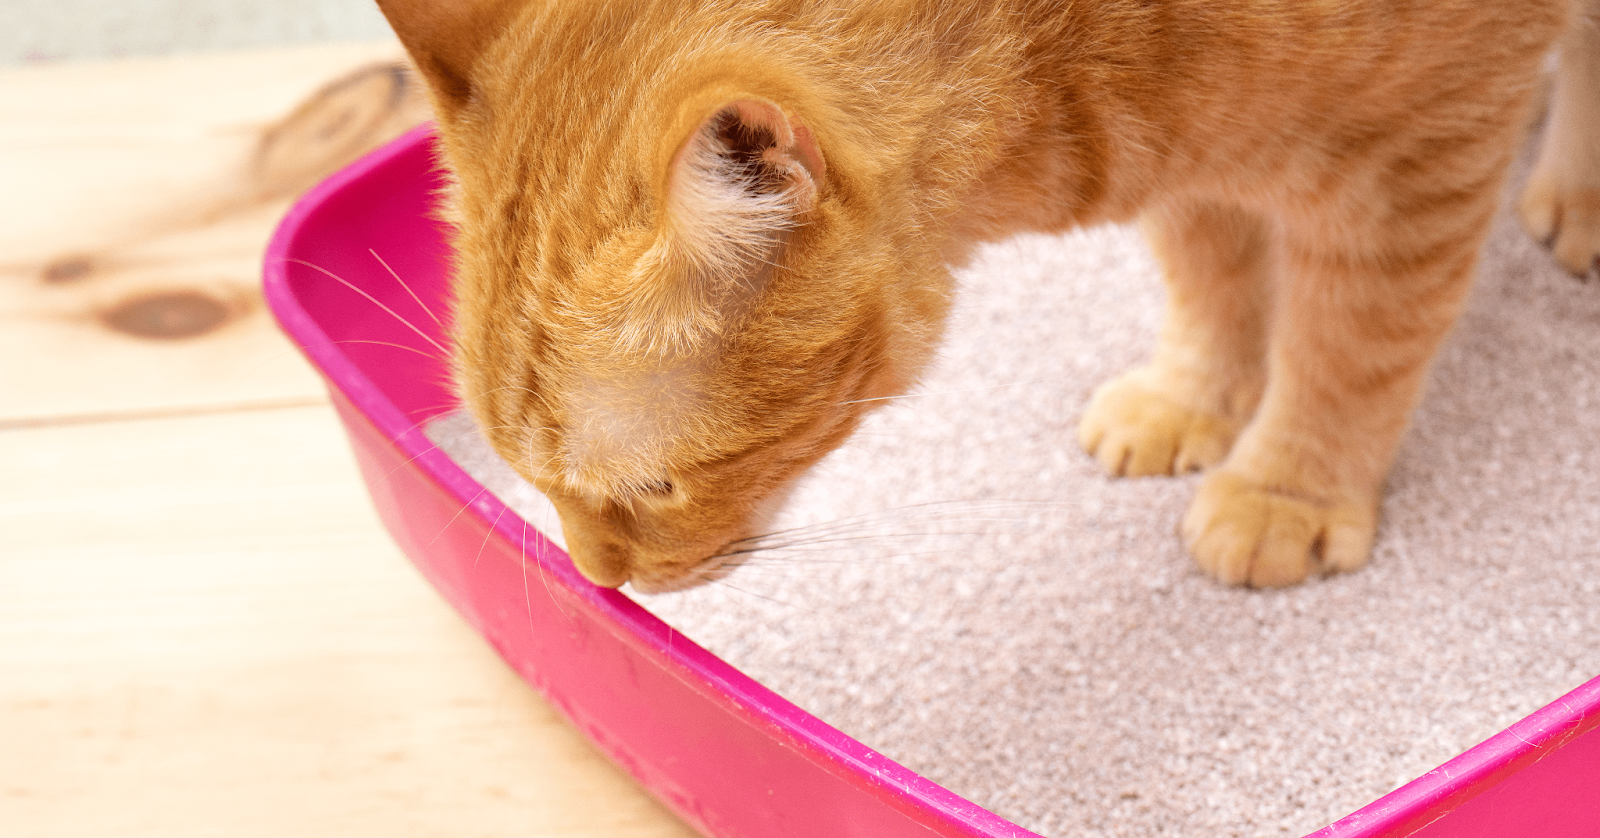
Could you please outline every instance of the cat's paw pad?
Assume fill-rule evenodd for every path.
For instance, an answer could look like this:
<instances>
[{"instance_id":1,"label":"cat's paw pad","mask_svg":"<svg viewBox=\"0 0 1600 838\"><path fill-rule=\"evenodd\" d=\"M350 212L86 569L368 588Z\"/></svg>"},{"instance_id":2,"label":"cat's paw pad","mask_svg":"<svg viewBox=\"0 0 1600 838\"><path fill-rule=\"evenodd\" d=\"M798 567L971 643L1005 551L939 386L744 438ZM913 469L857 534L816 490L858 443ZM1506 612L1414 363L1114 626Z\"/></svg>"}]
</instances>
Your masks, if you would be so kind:
<instances>
[{"instance_id":1,"label":"cat's paw pad","mask_svg":"<svg viewBox=\"0 0 1600 838\"><path fill-rule=\"evenodd\" d=\"M1092 397L1079 427L1079 442L1111 475L1131 477L1178 474L1207 468L1221 461L1227 454L1239 427L1222 417L1189 408L1168 394L1151 370L1135 370L1103 384Z\"/></svg>"},{"instance_id":2,"label":"cat's paw pad","mask_svg":"<svg viewBox=\"0 0 1600 838\"><path fill-rule=\"evenodd\" d=\"M1518 209L1523 225L1533 238L1548 245L1560 265L1567 271L1578 276L1585 276L1600 258L1600 182L1586 184L1577 178L1564 178L1552 171L1536 171L1522 193Z\"/></svg>"},{"instance_id":3,"label":"cat's paw pad","mask_svg":"<svg viewBox=\"0 0 1600 838\"><path fill-rule=\"evenodd\" d=\"M1375 503L1352 502L1322 505L1275 491L1224 468L1207 476L1181 524L1184 541L1200 568L1223 583L1256 587L1280 587L1299 583L1314 573L1354 570L1367 562L1376 528Z\"/></svg>"}]
</instances>

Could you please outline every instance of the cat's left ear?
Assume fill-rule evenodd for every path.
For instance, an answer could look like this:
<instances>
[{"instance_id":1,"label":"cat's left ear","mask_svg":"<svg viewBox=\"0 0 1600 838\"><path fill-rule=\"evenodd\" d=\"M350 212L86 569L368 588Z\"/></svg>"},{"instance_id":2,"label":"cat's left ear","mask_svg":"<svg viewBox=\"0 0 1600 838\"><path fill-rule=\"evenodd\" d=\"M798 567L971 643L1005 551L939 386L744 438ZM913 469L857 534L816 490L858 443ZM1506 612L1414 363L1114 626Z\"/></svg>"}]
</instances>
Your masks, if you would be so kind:
<instances>
[{"instance_id":1,"label":"cat's left ear","mask_svg":"<svg viewBox=\"0 0 1600 838\"><path fill-rule=\"evenodd\" d=\"M775 241L780 234L799 225L818 198L827 168L812 131L801 121L770 100L743 97L720 105L704 118L672 158L667 180L667 210L676 243L707 267L730 267Z\"/></svg>"}]
</instances>

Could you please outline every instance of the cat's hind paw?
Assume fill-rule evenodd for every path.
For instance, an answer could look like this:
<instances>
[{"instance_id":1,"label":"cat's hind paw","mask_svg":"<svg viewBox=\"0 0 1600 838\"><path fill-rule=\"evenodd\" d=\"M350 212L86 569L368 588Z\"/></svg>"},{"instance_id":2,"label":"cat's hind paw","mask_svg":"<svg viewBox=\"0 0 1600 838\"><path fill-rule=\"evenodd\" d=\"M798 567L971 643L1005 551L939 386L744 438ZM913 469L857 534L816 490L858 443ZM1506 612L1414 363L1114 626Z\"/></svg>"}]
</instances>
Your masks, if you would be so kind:
<instances>
[{"instance_id":1,"label":"cat's hind paw","mask_svg":"<svg viewBox=\"0 0 1600 838\"><path fill-rule=\"evenodd\" d=\"M1536 172L1522 193L1518 209L1523 225L1533 238L1548 245L1560 265L1575 276L1585 276L1600 258L1600 183L1590 186L1569 184L1552 172Z\"/></svg>"},{"instance_id":2,"label":"cat's hind paw","mask_svg":"<svg viewBox=\"0 0 1600 838\"><path fill-rule=\"evenodd\" d=\"M1203 572L1227 584L1260 587L1281 587L1299 583L1312 574L1352 570L1366 563L1376 530L1376 503L1320 504L1272 490L1225 468L1206 476L1180 527L1186 545Z\"/></svg>"},{"instance_id":3,"label":"cat's hind paw","mask_svg":"<svg viewBox=\"0 0 1600 838\"><path fill-rule=\"evenodd\" d=\"M1591 19L1570 27L1562 42L1548 119L1534 168L1517 207L1524 226L1535 239L1548 244L1562 267L1577 276L1587 276L1600 256L1600 30ZM1589 2L1590 13L1600 8Z\"/></svg>"},{"instance_id":4,"label":"cat's hind paw","mask_svg":"<svg viewBox=\"0 0 1600 838\"><path fill-rule=\"evenodd\" d=\"M1110 475L1132 477L1179 474L1208 468L1225 458L1240 428L1224 418L1193 409L1167 394L1176 388L1165 386L1151 369L1141 369L1124 374L1102 385L1094 392L1078 430L1080 445L1097 459Z\"/></svg>"}]
</instances>

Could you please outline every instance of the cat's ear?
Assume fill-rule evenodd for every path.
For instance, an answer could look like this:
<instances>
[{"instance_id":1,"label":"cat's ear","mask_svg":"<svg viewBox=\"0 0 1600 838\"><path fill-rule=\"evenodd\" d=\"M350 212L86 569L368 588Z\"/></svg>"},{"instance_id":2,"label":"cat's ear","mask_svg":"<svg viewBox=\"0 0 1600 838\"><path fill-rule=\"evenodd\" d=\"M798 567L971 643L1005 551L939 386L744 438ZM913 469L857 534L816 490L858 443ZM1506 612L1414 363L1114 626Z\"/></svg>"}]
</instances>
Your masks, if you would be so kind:
<instances>
[{"instance_id":1,"label":"cat's ear","mask_svg":"<svg viewBox=\"0 0 1600 838\"><path fill-rule=\"evenodd\" d=\"M377 4L436 96L436 104L448 115L466 103L473 93L473 65L486 46L501 34L519 4L513 0L378 0Z\"/></svg>"},{"instance_id":2,"label":"cat's ear","mask_svg":"<svg viewBox=\"0 0 1600 838\"><path fill-rule=\"evenodd\" d=\"M762 99L742 98L722 104L705 117L672 158L667 183L667 218L674 249L692 259L702 269L729 273L763 258L766 250L785 232L801 224L817 199L825 174L825 162L810 129L778 105Z\"/></svg>"}]
</instances>

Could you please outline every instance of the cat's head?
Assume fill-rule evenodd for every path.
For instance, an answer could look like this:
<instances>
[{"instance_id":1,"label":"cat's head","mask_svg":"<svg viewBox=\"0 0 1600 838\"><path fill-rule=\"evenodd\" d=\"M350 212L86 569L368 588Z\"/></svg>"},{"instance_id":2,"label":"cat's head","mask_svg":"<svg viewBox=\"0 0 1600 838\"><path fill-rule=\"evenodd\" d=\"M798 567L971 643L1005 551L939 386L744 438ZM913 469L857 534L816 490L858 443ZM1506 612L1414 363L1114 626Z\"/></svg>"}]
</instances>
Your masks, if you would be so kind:
<instances>
[{"instance_id":1,"label":"cat's head","mask_svg":"<svg viewBox=\"0 0 1600 838\"><path fill-rule=\"evenodd\" d=\"M877 193L884 180L840 113L783 64L781 43L732 48L709 37L674 44L672 15L618 3L535 10L518 3L469 6L383 0L381 4L430 86L454 183L449 214L456 228L453 327L458 391L499 453L555 503L576 566L597 584L666 591L714 578L747 552L767 516L799 474L846 438L871 406L906 387L926 358L947 306L947 292L924 275L941 267L887 228L896 203Z\"/></svg>"}]
</instances>

